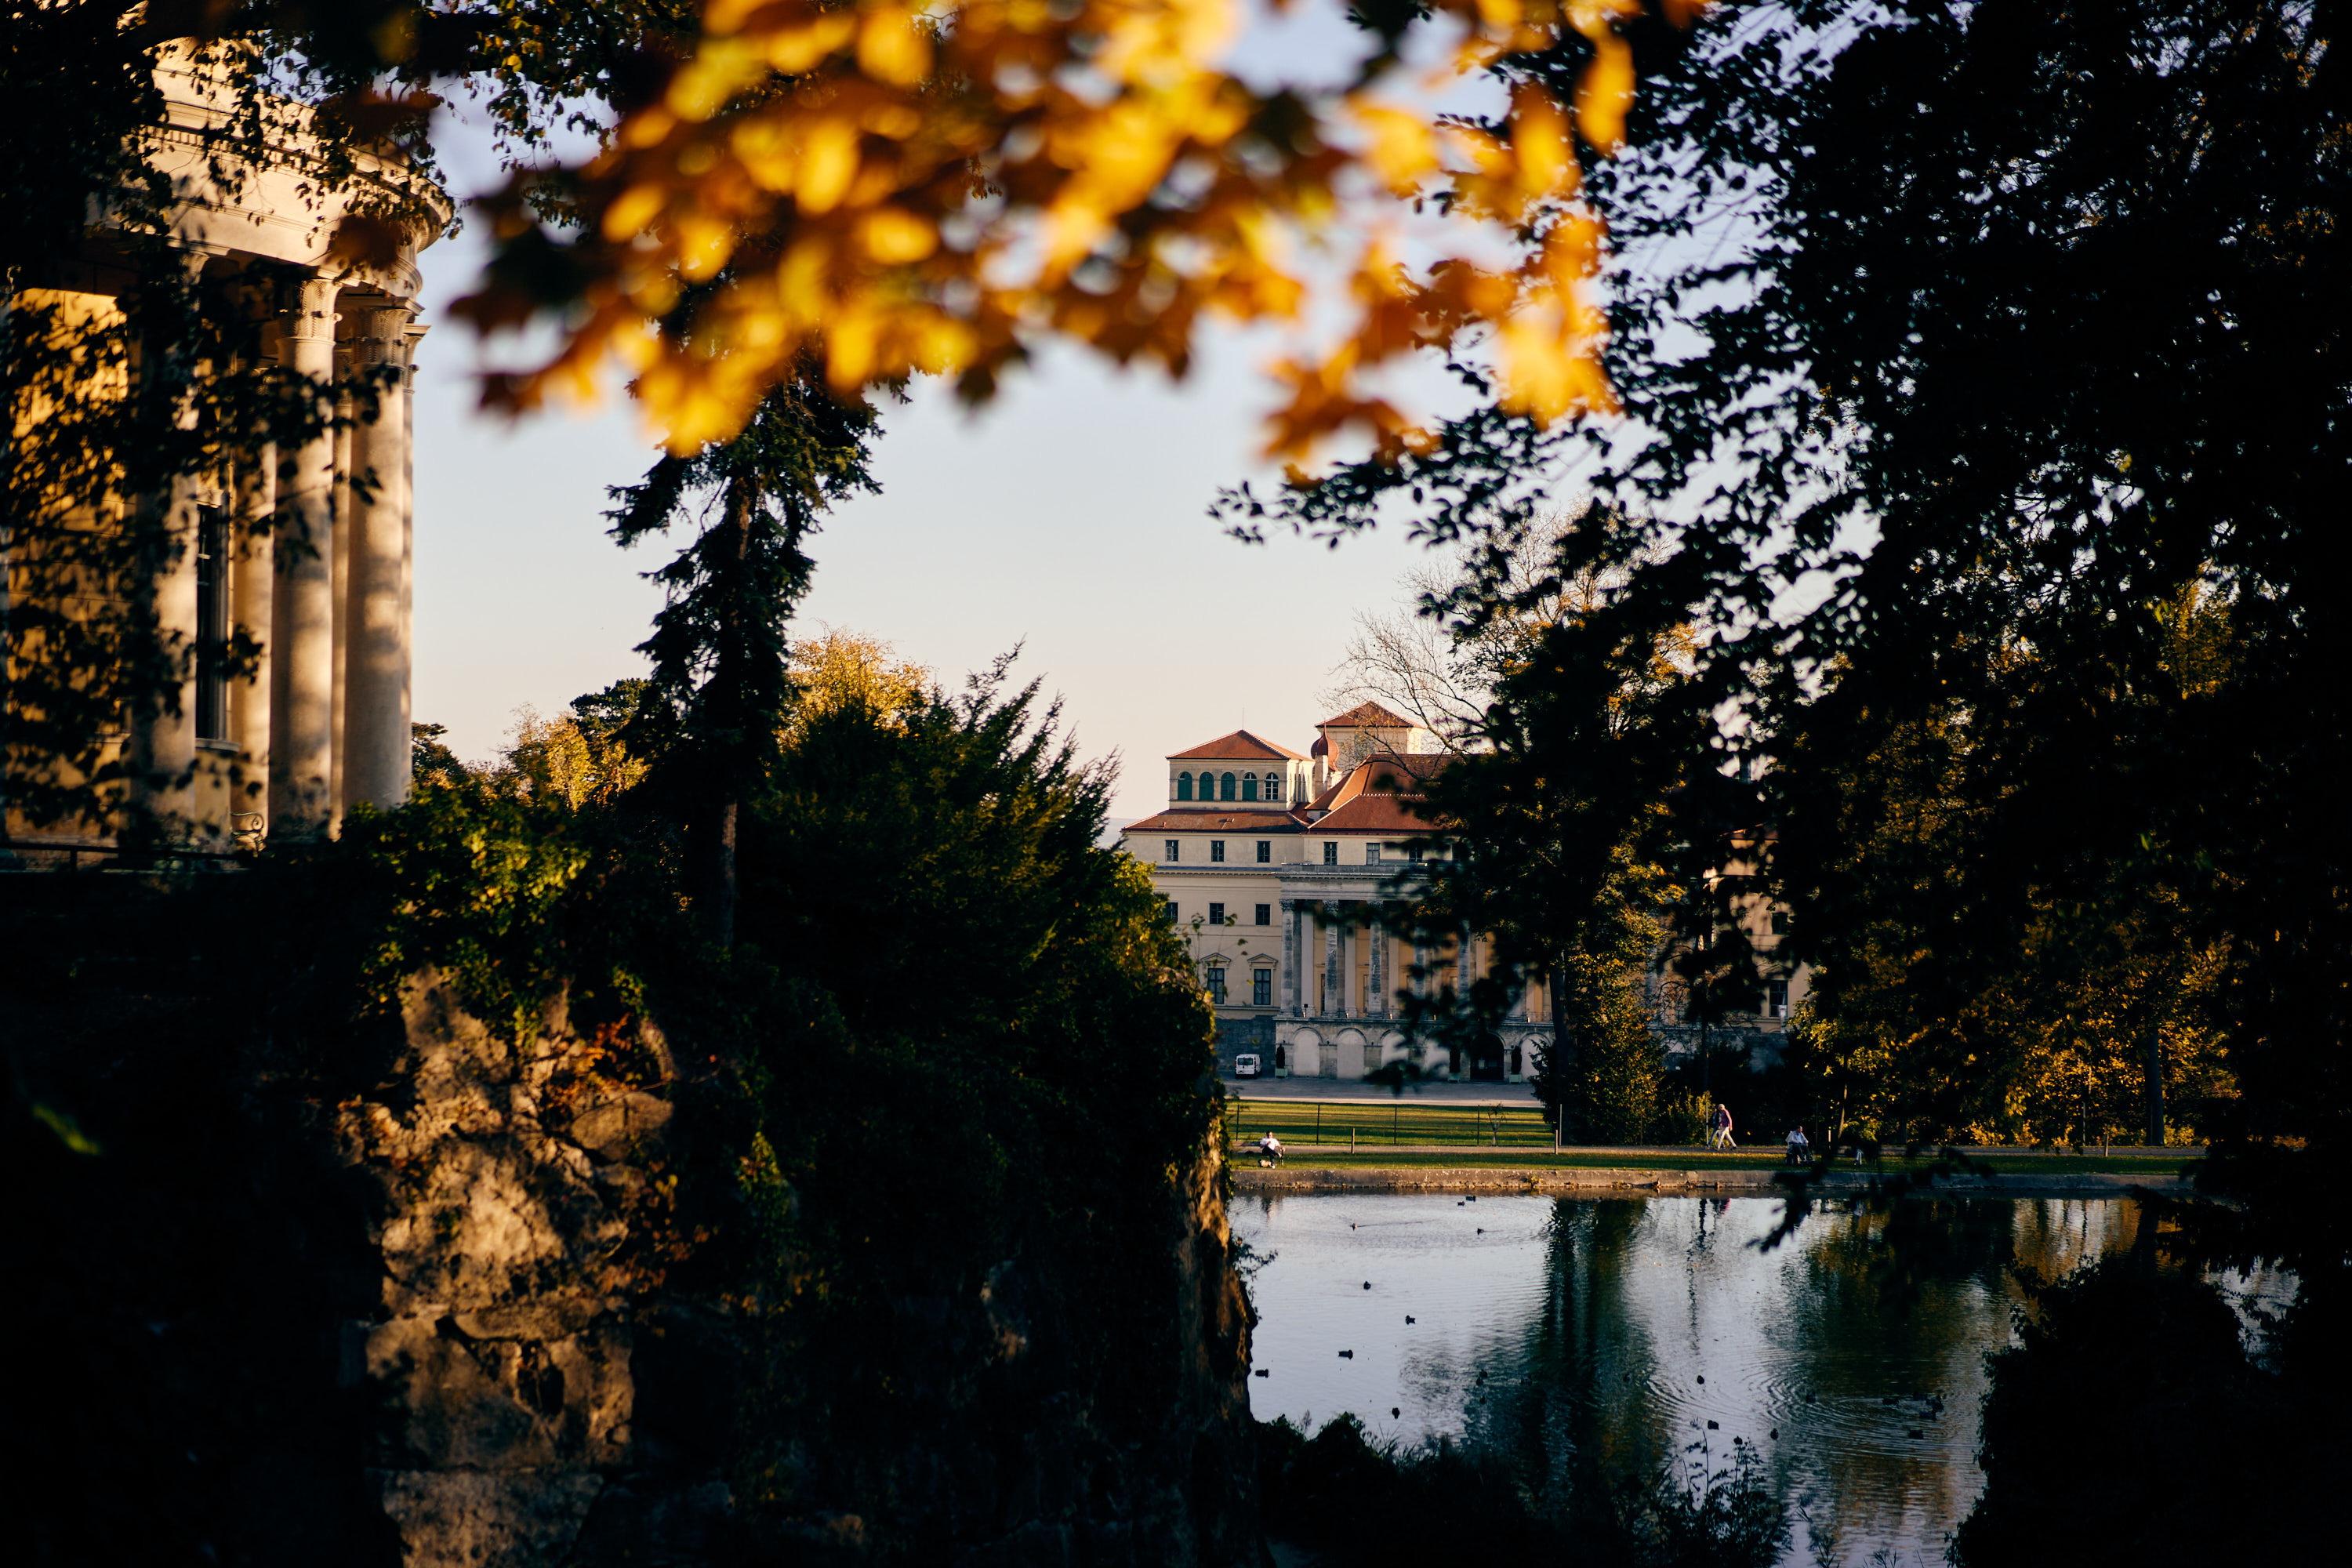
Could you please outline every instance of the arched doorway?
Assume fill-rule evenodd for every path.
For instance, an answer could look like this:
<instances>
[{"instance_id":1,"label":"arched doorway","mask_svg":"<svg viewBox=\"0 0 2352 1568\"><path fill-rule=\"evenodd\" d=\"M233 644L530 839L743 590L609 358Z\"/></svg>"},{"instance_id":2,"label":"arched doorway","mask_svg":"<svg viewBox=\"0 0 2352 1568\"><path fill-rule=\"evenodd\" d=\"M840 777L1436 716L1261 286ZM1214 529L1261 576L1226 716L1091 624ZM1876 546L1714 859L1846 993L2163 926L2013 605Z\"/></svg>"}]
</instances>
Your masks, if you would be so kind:
<instances>
[{"instance_id":1,"label":"arched doorway","mask_svg":"<svg viewBox=\"0 0 2352 1568\"><path fill-rule=\"evenodd\" d=\"M1505 1077L1505 1051L1500 1037L1491 1032L1486 1032L1473 1044L1470 1077L1476 1081L1502 1081Z\"/></svg>"}]
</instances>

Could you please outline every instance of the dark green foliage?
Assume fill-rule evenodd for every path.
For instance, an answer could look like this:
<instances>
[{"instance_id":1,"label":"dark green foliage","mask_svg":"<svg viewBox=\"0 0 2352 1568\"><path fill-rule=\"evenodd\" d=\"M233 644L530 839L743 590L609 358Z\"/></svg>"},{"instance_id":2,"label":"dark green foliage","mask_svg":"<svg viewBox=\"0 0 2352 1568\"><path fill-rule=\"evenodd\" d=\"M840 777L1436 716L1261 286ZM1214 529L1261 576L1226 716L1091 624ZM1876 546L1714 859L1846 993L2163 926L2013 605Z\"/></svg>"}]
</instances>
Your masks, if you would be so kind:
<instances>
[{"instance_id":1,"label":"dark green foliage","mask_svg":"<svg viewBox=\"0 0 2352 1568\"><path fill-rule=\"evenodd\" d=\"M1411 1454L1368 1437L1357 1417L1343 1415L1311 1436L1285 1418L1258 1426L1259 1489L1269 1535L1371 1568L1437 1563L1536 1562L1629 1568L1766 1568L1776 1562L1790 1535L1785 1509L1743 1445L1727 1468L1709 1470L1698 1453L1689 1475L1612 1482L1591 1465L1581 1466L1567 1498L1538 1497L1503 1458L1440 1442Z\"/></svg>"},{"instance_id":2,"label":"dark green foliage","mask_svg":"<svg viewBox=\"0 0 2352 1568\"><path fill-rule=\"evenodd\" d=\"M380 1309L364 1196L320 1132L325 1108L374 1085L388 1058L380 1037L352 1022L351 980L367 939L363 906L348 882L306 868L197 878L175 889L120 877L13 874L0 895L0 1041L10 1092L0 1107L0 1168L19 1197L0 1219L11 1287L0 1300L0 1331L26 1347L0 1428L0 1506L7 1510L11 1561L31 1563L389 1563L397 1559L365 1473L370 1411L339 1376L339 1324L366 1321Z\"/></svg>"},{"instance_id":3,"label":"dark green foliage","mask_svg":"<svg viewBox=\"0 0 2352 1568\"><path fill-rule=\"evenodd\" d=\"M1108 776L1080 764L1033 690L1005 691L1000 671L889 721L850 703L808 724L746 816L742 941L720 956L688 913L674 822L639 800L577 808L498 774L440 771L400 810L355 814L337 844L173 889L124 879L12 873L5 913L8 1157L26 1194L6 1239L24 1282L8 1294L11 1333L45 1350L22 1394L57 1421L9 1426L12 1515L37 1561L182 1561L260 1520L298 1534L241 1561L362 1563L373 1500L359 1484L370 1414L336 1383L334 1324L372 1315L366 1215L331 1158L331 1108L356 1094L387 1095L385 1009L403 977L433 966L490 1027L526 1039L559 996L605 1074L677 1108L659 1179L674 1226L637 1241L599 1289L641 1291L636 1422L648 1452L728 1476L751 1561L803 1561L809 1515L857 1514L879 1560L928 1563L1009 1509L1105 1530L1246 1529L1250 1479L1238 1396L1244 1310L1223 1254L1192 1229L1213 1107L1209 1015L1141 870L1097 845ZM247 1322L256 1291L281 1297Z\"/></svg>"},{"instance_id":4,"label":"dark green foliage","mask_svg":"<svg viewBox=\"0 0 2352 1568\"><path fill-rule=\"evenodd\" d=\"M1589 1012L1571 1046L1538 1048L1531 1082L1549 1118L1560 1117L1563 1142L1580 1144L1642 1144L1665 1136L1667 1079L1664 1048L1631 986L1621 984L1612 1005Z\"/></svg>"},{"instance_id":5,"label":"dark green foliage","mask_svg":"<svg viewBox=\"0 0 2352 1568\"><path fill-rule=\"evenodd\" d=\"M773 1520L824 1497L849 1511L879 1510L935 1441L940 1423L983 1418L1026 1430L1060 1400L1097 1409L1107 1444L1147 1443L1171 1408L1178 1368L1166 1340L1171 1182L1196 1157L1210 1129L1208 1019L1146 877L1120 857L1096 847L1108 778L1078 763L1033 689L1004 693L1001 669L953 701L939 695L896 724L854 703L814 718L782 761L776 792L752 810L743 841L741 946L775 967L774 989L745 1052L752 1115L772 1165L753 1181L778 1217L753 1262L779 1358L755 1375L750 1444L781 1468L751 1489ZM1024 1366L974 1384L956 1368L958 1336L985 1330L966 1316L983 1299L1026 1325L1038 1354ZM810 1477L782 1456L819 1429L829 1435ZM1108 1451L1089 1448L1054 1463L1108 1479Z\"/></svg>"},{"instance_id":6,"label":"dark green foliage","mask_svg":"<svg viewBox=\"0 0 2352 1568\"><path fill-rule=\"evenodd\" d=\"M845 494L876 489L866 465L876 416L869 405L843 404L810 380L771 390L737 437L689 457L665 456L637 485L613 489L612 533L625 547L667 528L695 505L718 514L675 561L649 574L667 593L650 638L637 649L652 660L652 675L632 700L625 742L656 763L655 789L689 805L700 903L720 947L734 941L739 814L745 796L761 789L776 759L793 696L784 627L814 568L803 548L823 512Z\"/></svg>"},{"instance_id":7,"label":"dark green foliage","mask_svg":"<svg viewBox=\"0 0 2352 1568\"><path fill-rule=\"evenodd\" d=\"M1582 531L1566 565L1622 575L1602 624L1640 635L1686 620L1704 633L1686 686L1685 778L1704 782L1731 739L1769 757L1752 817L1778 833L1760 871L1796 907L1798 954L1817 966L1819 1089L1892 1136L2084 1127L2042 1068L2063 1050L2106 1076L2100 1121L2144 1128L2163 1092L2209 1094L2193 1116L2217 1152L2200 1179L2245 1206L2195 1215L2172 1238L2204 1258L2291 1267L2304 1291L2272 1348L2342 1394L2352 1338L2352 1226L2326 1192L2352 1133L2341 1040L2352 1026L2352 819L2340 807L2352 747L2345 698L2352 626L2335 602L2352 391L2347 62L2339 8L2264 0L2164 0L2102 6L1892 5L1868 13L1810 0L1777 9L1713 8L1696 48L1645 71L1630 153L1594 174L1625 267L1612 302L1611 372L1630 419L1592 436L1585 476L1631 526ZM1238 522L1342 532L1394 510L1433 536L1501 534L1531 516L1582 439L1483 409L1392 470L1360 465L1277 497L1234 497ZM1513 708L1585 711L1618 647L1597 634ZM2226 1072L2191 1080L2167 1030L2217 1037Z\"/></svg>"},{"instance_id":8,"label":"dark green foliage","mask_svg":"<svg viewBox=\"0 0 2352 1568\"><path fill-rule=\"evenodd\" d=\"M2226 1560L2276 1562L2325 1559L2343 1532L2333 1487L2346 1462L2338 1409L2246 1357L2240 1321L2215 1289L2188 1274L2152 1271L2143 1260L2116 1258L2037 1290L2034 1311L2020 1318L2020 1344L1991 1358L1994 1384L1984 1410L1981 1448L1987 1490L1958 1535L1953 1558L1965 1565L2071 1558L2187 1565Z\"/></svg>"}]
</instances>

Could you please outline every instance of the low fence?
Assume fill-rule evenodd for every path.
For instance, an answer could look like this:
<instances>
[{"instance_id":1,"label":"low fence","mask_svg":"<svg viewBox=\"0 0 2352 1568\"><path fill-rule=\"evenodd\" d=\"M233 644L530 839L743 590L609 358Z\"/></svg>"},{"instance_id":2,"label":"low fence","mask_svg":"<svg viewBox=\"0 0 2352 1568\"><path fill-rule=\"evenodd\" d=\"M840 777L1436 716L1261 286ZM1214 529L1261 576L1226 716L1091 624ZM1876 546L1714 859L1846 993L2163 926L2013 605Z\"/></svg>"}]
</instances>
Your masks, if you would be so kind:
<instances>
[{"instance_id":1,"label":"low fence","mask_svg":"<svg viewBox=\"0 0 2352 1568\"><path fill-rule=\"evenodd\" d=\"M1253 1142L1269 1130L1287 1146L1350 1148L1454 1146L1549 1149L1553 1134L1534 1105L1408 1102L1387 1105L1305 1100L1228 1100L1225 1106L1225 1127L1229 1147Z\"/></svg>"}]
</instances>

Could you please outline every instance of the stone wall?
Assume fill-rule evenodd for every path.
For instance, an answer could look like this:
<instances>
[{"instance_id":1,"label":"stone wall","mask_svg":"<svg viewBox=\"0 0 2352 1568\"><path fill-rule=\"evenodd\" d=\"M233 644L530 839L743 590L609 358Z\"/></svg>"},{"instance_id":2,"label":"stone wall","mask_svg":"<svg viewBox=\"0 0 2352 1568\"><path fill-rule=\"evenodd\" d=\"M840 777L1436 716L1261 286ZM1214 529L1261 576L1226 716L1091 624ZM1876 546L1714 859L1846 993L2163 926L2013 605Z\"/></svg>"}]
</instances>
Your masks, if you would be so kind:
<instances>
[{"instance_id":1,"label":"stone wall","mask_svg":"<svg viewBox=\"0 0 2352 1568\"><path fill-rule=\"evenodd\" d=\"M20 1351L0 1453L11 1493L12 1563L214 1562L257 1568L703 1565L775 1562L1258 1568L1261 1555L1246 1393L1248 1322L1213 1158L1133 1205L1143 1288L1114 1324L1048 1247L1003 1261L960 1294L894 1298L887 1361L852 1365L730 1292L706 1231L735 1145L711 1124L711 1086L684 1086L660 1035L640 1028L623 1063L611 1038L575 1029L562 1009L519 1043L484 1028L432 973L407 984L397 1016L353 1020L349 983L307 954L271 969L251 953L247 879L216 878L218 908L131 882L60 877L0 908L0 1037L14 1089L0 1155L17 1200L0 1214L13 1287L0 1295L0 1330ZM919 1414L863 1441L833 1402L800 1395L824 1382L871 1412Z\"/></svg>"},{"instance_id":2,"label":"stone wall","mask_svg":"<svg viewBox=\"0 0 2352 1568\"><path fill-rule=\"evenodd\" d=\"M785 1457L793 1514L780 1533L799 1555L998 1565L1074 1563L1235 1565L1256 1561L1253 1447L1246 1394L1248 1323L1213 1160L1183 1172L1168 1208L1173 1301L1162 1353L1173 1358L1151 1449L1124 1452L1073 1380L1087 1336L1083 1309L1046 1273L1008 1258L967 1302L921 1296L898 1302L908 1352L873 1373L872 1398L935 1401L950 1414L917 1448L842 1464L854 1446L785 1408L754 1432L730 1394L777 1373L756 1363L770 1338L730 1317L722 1304L664 1289L649 1267L672 1220L662 1194L674 1120L669 1102L580 1070L591 1048L558 1016L523 1049L500 1045L429 975L408 991L399 1096L342 1105L335 1120L341 1157L382 1194L373 1238L382 1259L383 1315L349 1328L358 1371L380 1415L371 1475L409 1564L698 1564L737 1562L738 1444ZM922 1485L894 1485L905 1512L850 1511L874 1461Z\"/></svg>"},{"instance_id":3,"label":"stone wall","mask_svg":"<svg viewBox=\"0 0 2352 1568\"><path fill-rule=\"evenodd\" d=\"M344 1101L333 1116L337 1152L356 1178L375 1191L371 1238L381 1262L381 1314L345 1325L346 1357L378 1415L369 1473L408 1563L702 1563L723 1560L731 1500L719 1468L646 1464L662 1447L637 1423L636 1322L658 1278L644 1267L645 1230L662 1226L667 1208L654 1182L673 1107L664 1099L602 1078L560 1011L520 1049L498 1040L458 1006L438 977L425 975L407 987L391 1094Z\"/></svg>"}]
</instances>

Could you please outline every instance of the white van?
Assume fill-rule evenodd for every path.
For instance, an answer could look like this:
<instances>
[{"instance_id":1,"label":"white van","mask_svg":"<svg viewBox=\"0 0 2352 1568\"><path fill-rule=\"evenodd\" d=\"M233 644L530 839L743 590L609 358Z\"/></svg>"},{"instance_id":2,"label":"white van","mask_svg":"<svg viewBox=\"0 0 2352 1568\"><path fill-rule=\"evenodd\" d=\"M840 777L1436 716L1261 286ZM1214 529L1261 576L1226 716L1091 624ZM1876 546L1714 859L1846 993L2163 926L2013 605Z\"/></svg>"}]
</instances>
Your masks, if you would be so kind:
<instances>
[{"instance_id":1,"label":"white van","mask_svg":"<svg viewBox=\"0 0 2352 1568\"><path fill-rule=\"evenodd\" d=\"M1250 1079L1261 1076L1262 1067L1261 1058L1257 1054L1238 1054L1234 1059L1234 1075L1236 1079Z\"/></svg>"}]
</instances>

